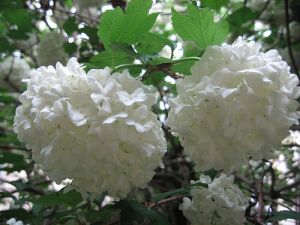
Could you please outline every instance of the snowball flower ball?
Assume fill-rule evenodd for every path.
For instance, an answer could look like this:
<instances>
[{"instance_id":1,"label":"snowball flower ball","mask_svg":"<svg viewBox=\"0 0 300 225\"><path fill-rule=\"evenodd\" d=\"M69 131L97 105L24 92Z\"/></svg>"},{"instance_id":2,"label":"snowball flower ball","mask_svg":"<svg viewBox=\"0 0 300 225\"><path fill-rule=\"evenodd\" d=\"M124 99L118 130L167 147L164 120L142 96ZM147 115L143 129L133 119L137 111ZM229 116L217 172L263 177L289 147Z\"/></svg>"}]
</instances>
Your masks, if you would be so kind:
<instances>
[{"instance_id":1,"label":"snowball flower ball","mask_svg":"<svg viewBox=\"0 0 300 225\"><path fill-rule=\"evenodd\" d=\"M21 104L16 111L14 131L18 134L19 139L25 142L28 149L32 149L32 156L36 163L41 164L51 179L58 183L67 178L72 179L72 185L81 191L86 191L94 193L100 193L106 191L113 197L125 197L133 188L145 187L152 178L154 174L153 170L161 164L161 160L166 150L166 143L160 122L150 108L155 103L155 96L153 90L129 75L128 71L110 74L110 68L91 70L86 74L76 59L72 57L65 68L60 62L54 67L42 67L32 73L31 78L28 82L28 88L20 97Z\"/></svg>"},{"instance_id":2,"label":"snowball flower ball","mask_svg":"<svg viewBox=\"0 0 300 225\"><path fill-rule=\"evenodd\" d=\"M101 6L102 6L105 1L103 0L76 0L75 3L78 7L80 13L81 10L83 10L93 7L97 7L97 8Z\"/></svg>"},{"instance_id":3,"label":"snowball flower ball","mask_svg":"<svg viewBox=\"0 0 300 225\"><path fill-rule=\"evenodd\" d=\"M64 38L62 34L55 31L51 31L45 35L39 44L36 51L37 53L37 61L40 66L54 65L58 62L62 62L63 63L67 62L68 55L67 54L64 50L63 43L64 45Z\"/></svg>"},{"instance_id":4,"label":"snowball flower ball","mask_svg":"<svg viewBox=\"0 0 300 225\"><path fill-rule=\"evenodd\" d=\"M286 137L290 126L298 123L299 114L296 110L299 105L296 100L299 96L298 78L295 74L291 74L289 66L281 58L276 50L271 50L265 53L260 51L261 45L257 43L244 41L240 37L234 44L209 47L199 61L195 63L191 70L192 74L182 79L178 79L176 83L178 96L170 101L171 108L167 122L174 134L178 135L186 153L195 163L197 170L207 170L212 168L229 172L243 165L248 160L249 155L255 160L266 158L272 158L274 149L280 149L282 140Z\"/></svg>"},{"instance_id":5,"label":"snowball flower ball","mask_svg":"<svg viewBox=\"0 0 300 225\"><path fill-rule=\"evenodd\" d=\"M208 188L197 187L191 190L192 200L187 197L183 198L183 202L180 206L180 208L183 212L184 216L191 222L191 225L205 225L209 224L214 225L239 225L243 224L244 220L244 212L247 205L247 199L241 191L238 186L234 184L234 176L227 177L226 175L222 174L221 176L208 183ZM204 183L203 182L200 178L200 182Z\"/></svg>"},{"instance_id":6,"label":"snowball flower ball","mask_svg":"<svg viewBox=\"0 0 300 225\"><path fill-rule=\"evenodd\" d=\"M7 77L12 85L18 88L20 88L22 84L22 79L27 79L29 76L30 70L31 70L29 65L28 64L24 59L11 57L7 57L3 62L0 62L0 85L3 87L11 88L9 84L5 81Z\"/></svg>"}]
</instances>

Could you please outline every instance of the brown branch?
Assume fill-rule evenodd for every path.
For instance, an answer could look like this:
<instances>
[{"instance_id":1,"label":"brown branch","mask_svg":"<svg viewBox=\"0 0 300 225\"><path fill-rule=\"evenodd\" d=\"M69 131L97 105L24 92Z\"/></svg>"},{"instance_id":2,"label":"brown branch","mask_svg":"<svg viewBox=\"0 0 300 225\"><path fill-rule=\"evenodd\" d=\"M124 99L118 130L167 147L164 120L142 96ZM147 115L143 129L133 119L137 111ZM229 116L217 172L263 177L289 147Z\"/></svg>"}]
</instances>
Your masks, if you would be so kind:
<instances>
[{"instance_id":1,"label":"brown branch","mask_svg":"<svg viewBox=\"0 0 300 225\"><path fill-rule=\"evenodd\" d=\"M0 145L0 150L19 150L30 151L24 147L20 146L16 146L6 145Z\"/></svg>"},{"instance_id":2,"label":"brown branch","mask_svg":"<svg viewBox=\"0 0 300 225\"><path fill-rule=\"evenodd\" d=\"M258 181L257 182L257 188L258 194L257 192L258 198L258 214L257 221L261 223L263 223L265 218L264 217L264 199L263 184L263 180L264 176L262 175L261 179Z\"/></svg>"},{"instance_id":3,"label":"brown branch","mask_svg":"<svg viewBox=\"0 0 300 225\"><path fill-rule=\"evenodd\" d=\"M151 208L161 205L169 203L183 198L184 196L182 195L178 195L180 196L175 196L165 199L162 200L157 202L158 203L152 202L149 204L148 205L149 208Z\"/></svg>"}]
</instances>

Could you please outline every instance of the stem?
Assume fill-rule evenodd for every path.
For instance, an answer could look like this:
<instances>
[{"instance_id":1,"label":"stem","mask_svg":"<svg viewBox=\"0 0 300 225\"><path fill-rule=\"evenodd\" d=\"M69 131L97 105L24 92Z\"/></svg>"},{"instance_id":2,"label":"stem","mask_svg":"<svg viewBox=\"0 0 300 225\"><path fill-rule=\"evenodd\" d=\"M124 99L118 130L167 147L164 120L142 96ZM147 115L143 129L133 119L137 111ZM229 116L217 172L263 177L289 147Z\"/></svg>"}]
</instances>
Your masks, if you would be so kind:
<instances>
[{"instance_id":1,"label":"stem","mask_svg":"<svg viewBox=\"0 0 300 225\"><path fill-rule=\"evenodd\" d=\"M187 58L183 58L175 60L172 61L171 64L176 64L181 62L192 61L199 61L200 58L198 57L185 57Z\"/></svg>"},{"instance_id":2,"label":"stem","mask_svg":"<svg viewBox=\"0 0 300 225\"><path fill-rule=\"evenodd\" d=\"M182 195L178 195L180 196L175 196L165 199L162 200L156 203L153 203L149 205L149 208L152 208L156 206L165 204L171 202L182 199L184 196Z\"/></svg>"},{"instance_id":3,"label":"stem","mask_svg":"<svg viewBox=\"0 0 300 225\"><path fill-rule=\"evenodd\" d=\"M132 68L142 68L146 65L142 64L125 64L117 66L112 70L111 74L112 73L114 73L123 69Z\"/></svg>"},{"instance_id":4,"label":"stem","mask_svg":"<svg viewBox=\"0 0 300 225\"><path fill-rule=\"evenodd\" d=\"M146 65L144 64L125 64L117 66L112 70L112 73L114 73L120 70L130 68L146 68ZM201 58L197 57L185 57L187 58L176 59L178 60L173 60L167 63L162 63L165 64L175 64L188 61L197 61ZM157 66L159 66L158 64Z\"/></svg>"}]
</instances>

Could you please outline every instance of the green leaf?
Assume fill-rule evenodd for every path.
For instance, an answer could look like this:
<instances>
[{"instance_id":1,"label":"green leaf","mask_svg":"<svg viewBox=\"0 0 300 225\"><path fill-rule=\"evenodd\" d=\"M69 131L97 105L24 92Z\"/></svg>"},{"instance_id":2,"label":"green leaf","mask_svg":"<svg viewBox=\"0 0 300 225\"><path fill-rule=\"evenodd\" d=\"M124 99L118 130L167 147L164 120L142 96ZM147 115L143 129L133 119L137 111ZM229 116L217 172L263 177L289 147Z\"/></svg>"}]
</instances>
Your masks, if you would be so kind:
<instances>
[{"instance_id":1,"label":"green leaf","mask_svg":"<svg viewBox=\"0 0 300 225\"><path fill-rule=\"evenodd\" d=\"M201 56L203 54L203 50L201 50L197 45L196 46L194 42L185 42L184 45L184 50L183 54L185 58L186 57Z\"/></svg>"},{"instance_id":2,"label":"green leaf","mask_svg":"<svg viewBox=\"0 0 300 225\"><path fill-rule=\"evenodd\" d=\"M180 14L173 9L172 10L172 20L173 26L175 30L184 41L192 41L196 43L201 49L205 49L208 46L221 44L225 39L228 33L228 24L225 20L221 20L215 24L214 20L214 16L213 12L206 8L200 9L192 5L188 5L187 10L187 15Z\"/></svg>"},{"instance_id":3,"label":"green leaf","mask_svg":"<svg viewBox=\"0 0 300 225\"><path fill-rule=\"evenodd\" d=\"M102 41L105 47L109 47L109 43L115 42L120 43L135 44L144 33L148 32L153 25L156 19L157 14L152 14L148 15L149 10L152 4L152 0L133 0L129 3L124 15L122 9L118 8L111 10L106 11L101 17L99 30L98 35Z\"/></svg>"},{"instance_id":4,"label":"green leaf","mask_svg":"<svg viewBox=\"0 0 300 225\"><path fill-rule=\"evenodd\" d=\"M92 223L107 222L111 219L112 215L116 212L116 209L115 209L109 205L108 205L103 208L102 207L99 211L93 210L89 210L85 216L88 221Z\"/></svg>"},{"instance_id":5,"label":"green leaf","mask_svg":"<svg viewBox=\"0 0 300 225\"><path fill-rule=\"evenodd\" d=\"M85 33L89 38L90 43L95 44L99 44L97 33L98 29L94 27L86 26L78 30L81 32Z\"/></svg>"},{"instance_id":6,"label":"green leaf","mask_svg":"<svg viewBox=\"0 0 300 225\"><path fill-rule=\"evenodd\" d=\"M164 79L167 75L164 73L160 71L156 71L156 72L151 73L147 75L145 79L143 81L144 84L148 85L152 85L156 86L157 85L162 81L164 80Z\"/></svg>"},{"instance_id":7,"label":"green leaf","mask_svg":"<svg viewBox=\"0 0 300 225\"><path fill-rule=\"evenodd\" d=\"M1 14L0 16L0 36L4 35L6 30L6 26L2 18L1 19Z\"/></svg>"},{"instance_id":8,"label":"green leaf","mask_svg":"<svg viewBox=\"0 0 300 225\"><path fill-rule=\"evenodd\" d=\"M63 28L68 35L72 35L73 32L77 30L78 26L76 22L76 18L75 17L71 17L69 18L68 18L65 22L63 26Z\"/></svg>"},{"instance_id":9,"label":"green leaf","mask_svg":"<svg viewBox=\"0 0 300 225\"><path fill-rule=\"evenodd\" d=\"M65 5L70 8L73 6L73 1L71 0L64 0Z\"/></svg>"},{"instance_id":10,"label":"green leaf","mask_svg":"<svg viewBox=\"0 0 300 225\"><path fill-rule=\"evenodd\" d=\"M9 38L19 40L27 40L29 36L22 30L16 29L11 29L10 31L9 29L8 36Z\"/></svg>"},{"instance_id":11,"label":"green leaf","mask_svg":"<svg viewBox=\"0 0 300 225\"><path fill-rule=\"evenodd\" d=\"M167 217L156 211L145 207L145 206L135 200L128 199L126 200L122 200L117 203L116 202L116 207L120 208L122 210L120 216L121 221L120 225L125 225L140 224L144 222L147 224L152 225L168 225L169 223Z\"/></svg>"},{"instance_id":12,"label":"green leaf","mask_svg":"<svg viewBox=\"0 0 300 225\"><path fill-rule=\"evenodd\" d=\"M279 221L283 220L292 219L300 221L300 213L295 211L284 210L282 211L274 212L271 218L270 219L270 220L275 221Z\"/></svg>"},{"instance_id":13,"label":"green leaf","mask_svg":"<svg viewBox=\"0 0 300 225\"><path fill-rule=\"evenodd\" d=\"M236 29L236 30L240 29L241 25L249 21L254 20L257 16L258 14L250 9L246 7L242 7L235 11L227 17L227 21L230 23L231 27L231 29Z\"/></svg>"},{"instance_id":14,"label":"green leaf","mask_svg":"<svg viewBox=\"0 0 300 225\"><path fill-rule=\"evenodd\" d=\"M0 164L9 163L13 164L16 163L24 163L24 159L25 160L23 155L9 152L0 152Z\"/></svg>"},{"instance_id":15,"label":"green leaf","mask_svg":"<svg viewBox=\"0 0 300 225\"><path fill-rule=\"evenodd\" d=\"M136 47L137 51L142 54L147 54L152 55L150 54L158 53L163 47L167 45L170 46L171 49L174 49L175 46L174 45L170 40L166 38L161 35L148 32L144 34L140 37L139 42Z\"/></svg>"},{"instance_id":16,"label":"green leaf","mask_svg":"<svg viewBox=\"0 0 300 225\"><path fill-rule=\"evenodd\" d=\"M182 62L172 65L171 70L178 73L186 75L190 75L191 73L191 68L194 64L196 62L192 61L186 61Z\"/></svg>"},{"instance_id":17,"label":"green leaf","mask_svg":"<svg viewBox=\"0 0 300 225\"><path fill-rule=\"evenodd\" d=\"M23 32L27 32L31 30L32 30L33 26L32 25L32 16L28 10L24 9L14 9L12 10L8 10L3 13L3 17L10 23L17 26L18 28L18 30L22 30Z\"/></svg>"},{"instance_id":18,"label":"green leaf","mask_svg":"<svg viewBox=\"0 0 300 225\"><path fill-rule=\"evenodd\" d=\"M167 58L161 57L157 57L159 58L154 58L149 61L149 64L152 65L156 65L165 64L172 63L172 60Z\"/></svg>"},{"instance_id":19,"label":"green leaf","mask_svg":"<svg viewBox=\"0 0 300 225\"><path fill-rule=\"evenodd\" d=\"M64 50L70 55L73 55L77 50L77 45L74 43L64 43L63 46L64 46Z\"/></svg>"},{"instance_id":20,"label":"green leaf","mask_svg":"<svg viewBox=\"0 0 300 225\"><path fill-rule=\"evenodd\" d=\"M130 54L124 51L120 51L109 49L102 52L91 58L90 63L96 67L97 68L103 68L107 66L113 68L119 65L132 63L134 59L134 57Z\"/></svg>"},{"instance_id":21,"label":"green leaf","mask_svg":"<svg viewBox=\"0 0 300 225\"><path fill-rule=\"evenodd\" d=\"M31 213L23 209L9 209L11 210L2 211L0 212L1 218L1 220L8 220L12 218L16 218L16 220L24 220L28 219L32 217Z\"/></svg>"},{"instance_id":22,"label":"green leaf","mask_svg":"<svg viewBox=\"0 0 300 225\"><path fill-rule=\"evenodd\" d=\"M13 51L14 48L13 47L10 43L8 39L3 37L0 37L0 52L9 52Z\"/></svg>"},{"instance_id":23,"label":"green leaf","mask_svg":"<svg viewBox=\"0 0 300 225\"><path fill-rule=\"evenodd\" d=\"M26 169L28 166L23 155L11 152L0 152L0 164L2 164L2 165L1 169L7 171L7 172L20 171Z\"/></svg>"},{"instance_id":24,"label":"green leaf","mask_svg":"<svg viewBox=\"0 0 300 225\"><path fill-rule=\"evenodd\" d=\"M7 9L12 9L21 8L23 3L23 1L21 0L1 0L0 3L0 11L9 10Z\"/></svg>"},{"instance_id":25,"label":"green leaf","mask_svg":"<svg viewBox=\"0 0 300 225\"><path fill-rule=\"evenodd\" d=\"M74 207L75 206L83 200L81 194L78 192L74 190L72 190L66 193L64 193L64 190L62 190L56 193L52 193L41 197L34 202L37 204L38 204L46 206L63 205L72 206Z\"/></svg>"},{"instance_id":26,"label":"green leaf","mask_svg":"<svg viewBox=\"0 0 300 225\"><path fill-rule=\"evenodd\" d=\"M201 6L211 8L211 9L219 11L222 6L226 6L229 2L229 0L201 0Z\"/></svg>"}]
</instances>

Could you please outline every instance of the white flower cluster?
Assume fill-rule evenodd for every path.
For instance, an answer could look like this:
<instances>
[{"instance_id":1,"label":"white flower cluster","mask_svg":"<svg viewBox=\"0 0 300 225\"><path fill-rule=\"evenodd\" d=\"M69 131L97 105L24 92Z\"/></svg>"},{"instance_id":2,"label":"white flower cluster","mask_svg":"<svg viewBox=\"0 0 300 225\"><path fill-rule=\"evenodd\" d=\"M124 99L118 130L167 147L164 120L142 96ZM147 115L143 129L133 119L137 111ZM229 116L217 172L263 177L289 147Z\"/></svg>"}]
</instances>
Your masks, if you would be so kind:
<instances>
[{"instance_id":1,"label":"white flower cluster","mask_svg":"<svg viewBox=\"0 0 300 225\"><path fill-rule=\"evenodd\" d=\"M247 200L237 185L234 184L234 177L232 176L228 177L223 174L219 177L214 179L212 183L208 182L208 188L206 189L198 187L191 190L192 201L188 197L183 198L183 203L179 206L183 212L184 216L191 222L191 225L205 225L209 224L214 225L239 225L243 224L244 220L244 212L247 205ZM199 181L203 183L203 180Z\"/></svg>"},{"instance_id":2,"label":"white flower cluster","mask_svg":"<svg viewBox=\"0 0 300 225\"><path fill-rule=\"evenodd\" d=\"M30 70L31 70L29 65L28 64L24 59L20 58L11 57L7 57L4 61L0 63L0 85L3 87L11 88L5 80L7 76L10 82L17 87L21 87L22 82L22 79L27 79L29 76Z\"/></svg>"},{"instance_id":3,"label":"white flower cluster","mask_svg":"<svg viewBox=\"0 0 300 225\"><path fill-rule=\"evenodd\" d=\"M286 136L291 125L298 122L299 115L296 111L298 104L296 100L299 96L298 78L295 74L291 74L289 66L283 61L276 50L272 50L265 53L260 52L261 45L254 42L247 42L239 38L233 45L213 46L208 48L202 57L192 68L192 75L176 81L178 96L170 100L171 108L167 122L173 132L178 135L187 155L196 163L196 170L218 169L230 172L241 165L247 160L249 155L254 159L259 159L272 157L274 149L280 149L281 141Z\"/></svg>"},{"instance_id":4,"label":"white flower cluster","mask_svg":"<svg viewBox=\"0 0 300 225\"><path fill-rule=\"evenodd\" d=\"M89 8L94 8L92 7L99 8L105 1L103 0L76 0L75 3L75 4L77 7L80 13L83 10L85 10Z\"/></svg>"},{"instance_id":5,"label":"white flower cluster","mask_svg":"<svg viewBox=\"0 0 300 225\"><path fill-rule=\"evenodd\" d=\"M166 143L160 122L150 108L155 103L155 95L152 89L144 85L136 79L130 76L127 71L110 75L110 69L106 68L102 70L91 70L86 74L76 59L72 57L65 68L58 62L55 68L51 66L47 67L42 67L32 73L31 78L28 82L28 89L20 97L21 104L16 111L14 131L18 134L19 139L25 142L28 148L32 150L33 159L38 163L42 164L49 177L58 183L67 178L72 179L72 184L80 190L95 193L107 191L109 195L116 197L125 197L134 187L144 187L152 178L154 174L153 170L161 164L161 160L166 150Z\"/></svg>"},{"instance_id":6,"label":"white flower cluster","mask_svg":"<svg viewBox=\"0 0 300 225\"><path fill-rule=\"evenodd\" d=\"M8 225L23 225L25 224L21 221L18 221L14 218L9 219L6 223Z\"/></svg>"},{"instance_id":7,"label":"white flower cluster","mask_svg":"<svg viewBox=\"0 0 300 225\"><path fill-rule=\"evenodd\" d=\"M64 63L67 62L68 56L63 47L64 39L63 35L55 31L51 31L45 35L39 44L37 48L37 61L40 66L54 65L58 62Z\"/></svg>"}]
</instances>

